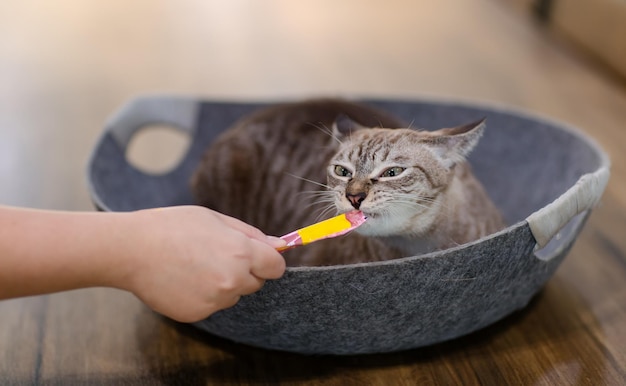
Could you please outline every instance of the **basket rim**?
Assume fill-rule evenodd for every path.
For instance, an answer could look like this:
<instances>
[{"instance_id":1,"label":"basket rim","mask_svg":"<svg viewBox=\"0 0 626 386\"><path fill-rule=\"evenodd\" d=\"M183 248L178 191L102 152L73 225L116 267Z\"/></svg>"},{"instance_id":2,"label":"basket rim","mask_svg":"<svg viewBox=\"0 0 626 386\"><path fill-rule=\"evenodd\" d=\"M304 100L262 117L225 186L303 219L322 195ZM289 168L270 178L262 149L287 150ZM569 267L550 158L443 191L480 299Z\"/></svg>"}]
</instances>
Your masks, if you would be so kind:
<instances>
[{"instance_id":1,"label":"basket rim","mask_svg":"<svg viewBox=\"0 0 626 386\"><path fill-rule=\"evenodd\" d=\"M492 101L422 95L415 97L393 97L357 95L348 95L343 99L364 103L384 103L431 104L452 108L456 107L474 109L490 110L494 112L534 121L544 125L553 130L559 130L575 137L590 148L599 160L599 166L594 172L586 174L580 177L601 173L605 174L607 181L610 168L610 160L608 155L596 141L581 129L567 122L519 107ZM197 106L204 104L213 104L225 106L265 106L274 104L294 102L305 99L313 99L317 97L301 98L288 97L267 99L258 98L232 99L223 99L198 96L167 94L142 94L131 98L107 120L104 131L97 140L96 145L89 157L87 172L87 183L91 198L95 206L100 210L107 211L112 211L97 190L98 181L94 180L94 165L99 155L99 151L105 139L112 134L110 128L115 126L116 120L120 118L120 112L142 103L158 102L166 105L175 101L188 103ZM489 239L497 238L519 227L529 227L536 240L538 238L532 228L533 217L557 201L560 197L522 220L507 227L495 233L455 247L425 254L384 261L327 266L287 267L287 271L294 273L303 272L337 270L349 269L366 266L393 265L399 265L409 263L415 260L441 257L450 252L462 250ZM563 194L570 192L576 185L572 185ZM116 142L124 150L124 143ZM590 208L582 208L578 213ZM605 189L603 185L600 194ZM542 240L541 244L546 245Z\"/></svg>"}]
</instances>

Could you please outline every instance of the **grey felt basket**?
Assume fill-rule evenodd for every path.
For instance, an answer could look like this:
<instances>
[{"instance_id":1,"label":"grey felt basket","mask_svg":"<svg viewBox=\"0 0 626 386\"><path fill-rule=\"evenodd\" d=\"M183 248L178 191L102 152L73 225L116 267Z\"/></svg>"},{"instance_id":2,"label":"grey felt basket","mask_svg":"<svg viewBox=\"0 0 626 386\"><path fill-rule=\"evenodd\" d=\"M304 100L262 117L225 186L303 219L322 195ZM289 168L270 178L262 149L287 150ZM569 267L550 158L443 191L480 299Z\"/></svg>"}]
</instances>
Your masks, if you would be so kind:
<instances>
[{"instance_id":1,"label":"grey felt basket","mask_svg":"<svg viewBox=\"0 0 626 386\"><path fill-rule=\"evenodd\" d=\"M601 196L609 177L609 158L592 140L575 129L525 113L496 107L452 102L384 100L362 100L388 111L418 127L430 129L453 126L487 117L487 130L470 157L471 164L510 226L497 234L449 250L384 262L341 266L288 268L282 279L267 282L260 292L244 297L235 307L219 312L195 325L199 328L231 340L259 347L311 354L354 354L398 351L449 340L485 327L524 307L549 279L572 246L588 215ZM268 103L236 103L205 101L192 98L160 96L134 99L111 117L90 159L88 177L92 197L99 210L128 211L145 208L193 203L188 180L207 144L237 119ZM131 137L143 127L152 124L170 124L193 137L188 152L176 169L164 175L148 175L127 163L125 152Z\"/></svg>"}]
</instances>

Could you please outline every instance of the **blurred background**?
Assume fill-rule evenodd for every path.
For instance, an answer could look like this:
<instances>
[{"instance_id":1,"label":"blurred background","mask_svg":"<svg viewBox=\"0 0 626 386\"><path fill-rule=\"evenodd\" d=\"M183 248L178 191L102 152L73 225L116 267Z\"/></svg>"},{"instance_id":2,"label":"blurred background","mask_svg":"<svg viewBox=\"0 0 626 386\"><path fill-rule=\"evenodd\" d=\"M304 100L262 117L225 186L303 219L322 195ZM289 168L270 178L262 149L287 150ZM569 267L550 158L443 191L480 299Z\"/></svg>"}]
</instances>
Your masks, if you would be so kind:
<instances>
[{"instance_id":1,"label":"blurred background","mask_svg":"<svg viewBox=\"0 0 626 386\"><path fill-rule=\"evenodd\" d=\"M321 366L265 353L237 355L205 341L152 313L128 292L98 288L0 302L0 384L8 374L25 384L208 384L207 378L224 383L273 383L282 375L293 381L316 374L311 384L352 384L405 379L407 385L430 377L487 384L623 384L624 373L625 307L626 127L626 1L620 0L205 0L0 0L0 205L69 210L94 210L86 182L87 162L109 116L136 95L169 94L224 101L275 101L327 96L457 100L513 107L567 123L595 138L612 158L611 181L570 256L528 311L460 344L397 357L383 362L327 362ZM152 129L135 136L127 156L138 167L154 172L171 168L186 149L188 137L165 128Z\"/></svg>"},{"instance_id":2,"label":"blurred background","mask_svg":"<svg viewBox=\"0 0 626 386\"><path fill-rule=\"evenodd\" d=\"M609 153L622 151L626 105L623 70L619 55L626 55L626 18L615 19L626 7L623 2L498 0L424 1L402 0L369 1L355 0L231 0L227 1L187 0L86 1L82 0L3 0L0 4L0 204L54 209L93 210L85 180L86 163L108 116L134 96L145 94L174 94L221 100L281 100L325 96L457 99L513 106L571 123L596 137ZM167 168L186 147L185 139L176 134L163 133L132 146L134 162ZM582 9L580 3L619 4L612 12ZM614 173L621 173L625 165L614 164ZM615 190L623 183L617 181L608 188Z\"/></svg>"}]
</instances>

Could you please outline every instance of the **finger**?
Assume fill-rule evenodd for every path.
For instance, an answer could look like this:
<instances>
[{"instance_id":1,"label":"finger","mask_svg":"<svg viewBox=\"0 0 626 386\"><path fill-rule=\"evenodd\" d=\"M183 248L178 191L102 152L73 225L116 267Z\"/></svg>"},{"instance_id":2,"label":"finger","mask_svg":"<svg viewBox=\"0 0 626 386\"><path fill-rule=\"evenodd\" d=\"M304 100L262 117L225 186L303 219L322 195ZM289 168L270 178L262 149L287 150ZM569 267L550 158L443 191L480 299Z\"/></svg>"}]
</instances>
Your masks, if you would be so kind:
<instances>
[{"instance_id":1,"label":"finger","mask_svg":"<svg viewBox=\"0 0 626 386\"><path fill-rule=\"evenodd\" d=\"M243 233L247 236L253 239L264 243L269 245L274 249L282 247L286 245L285 241L277 237L265 235L261 230L233 217L227 216L219 213L220 217L226 224L232 228L237 230Z\"/></svg>"},{"instance_id":2,"label":"finger","mask_svg":"<svg viewBox=\"0 0 626 386\"><path fill-rule=\"evenodd\" d=\"M260 278L259 278L252 274L250 274L250 277L246 284L240 288L240 294L243 295L249 295L256 292L262 288L265 282L266 281Z\"/></svg>"},{"instance_id":3,"label":"finger","mask_svg":"<svg viewBox=\"0 0 626 386\"><path fill-rule=\"evenodd\" d=\"M221 220L226 223L226 225L243 233L249 237L261 241L265 241L266 237L264 233L257 228L250 225L238 219L219 213Z\"/></svg>"},{"instance_id":4,"label":"finger","mask_svg":"<svg viewBox=\"0 0 626 386\"><path fill-rule=\"evenodd\" d=\"M278 279L284 274L286 267L285 259L273 248L264 243L255 240L251 240L253 244L254 251L251 262L250 272L255 276L261 279Z\"/></svg>"},{"instance_id":5,"label":"finger","mask_svg":"<svg viewBox=\"0 0 626 386\"><path fill-rule=\"evenodd\" d=\"M238 303L241 298L241 295L234 295L230 297L222 297L220 302L217 305L215 310L212 310L212 313L220 310L225 309L232 307Z\"/></svg>"}]
</instances>

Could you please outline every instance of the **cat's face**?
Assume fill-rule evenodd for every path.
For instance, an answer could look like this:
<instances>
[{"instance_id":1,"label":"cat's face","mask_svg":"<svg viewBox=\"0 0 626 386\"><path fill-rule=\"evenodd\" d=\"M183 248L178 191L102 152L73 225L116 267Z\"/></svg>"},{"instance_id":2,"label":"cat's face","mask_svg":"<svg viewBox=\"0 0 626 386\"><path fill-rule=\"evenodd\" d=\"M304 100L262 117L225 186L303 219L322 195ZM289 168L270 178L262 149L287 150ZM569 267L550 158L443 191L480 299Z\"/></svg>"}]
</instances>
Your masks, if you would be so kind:
<instances>
[{"instance_id":1,"label":"cat's face","mask_svg":"<svg viewBox=\"0 0 626 386\"><path fill-rule=\"evenodd\" d=\"M358 229L359 233L369 236L394 236L401 235L414 236L429 229L440 209L441 195L445 192L451 177L453 168L475 144L481 134L475 130L483 129L475 127L471 140L460 137L468 131L454 135L448 128L438 132L419 132L408 129L359 129L342 138L339 150L331 160L327 169L327 185L333 196L338 213L359 209L368 217L368 221Z\"/></svg>"}]
</instances>

